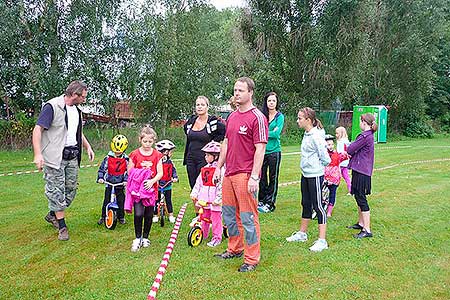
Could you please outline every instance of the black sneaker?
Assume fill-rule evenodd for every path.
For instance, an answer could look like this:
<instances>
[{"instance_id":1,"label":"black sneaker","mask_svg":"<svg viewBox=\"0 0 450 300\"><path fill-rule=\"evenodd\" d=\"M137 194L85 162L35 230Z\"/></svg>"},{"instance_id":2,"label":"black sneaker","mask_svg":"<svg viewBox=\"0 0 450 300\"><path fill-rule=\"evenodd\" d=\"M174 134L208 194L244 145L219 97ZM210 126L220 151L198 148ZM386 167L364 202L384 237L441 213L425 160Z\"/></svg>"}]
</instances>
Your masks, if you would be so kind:
<instances>
[{"instance_id":1,"label":"black sneaker","mask_svg":"<svg viewBox=\"0 0 450 300\"><path fill-rule=\"evenodd\" d=\"M363 230L361 229L363 229L363 225L362 227L359 223L356 223L354 224L346 227L349 229Z\"/></svg>"},{"instance_id":2,"label":"black sneaker","mask_svg":"<svg viewBox=\"0 0 450 300\"><path fill-rule=\"evenodd\" d=\"M126 224L126 222L125 218L120 218L119 221L120 224Z\"/></svg>"},{"instance_id":3,"label":"black sneaker","mask_svg":"<svg viewBox=\"0 0 450 300\"><path fill-rule=\"evenodd\" d=\"M253 265L245 263L243 264L242 264L238 270L238 272L250 272L255 270L257 266L257 264Z\"/></svg>"},{"instance_id":4,"label":"black sneaker","mask_svg":"<svg viewBox=\"0 0 450 300\"><path fill-rule=\"evenodd\" d=\"M229 259L242 257L243 253L243 251L239 253L235 254L227 251L224 252L219 254L215 254L214 256L220 259Z\"/></svg>"},{"instance_id":5,"label":"black sneaker","mask_svg":"<svg viewBox=\"0 0 450 300\"><path fill-rule=\"evenodd\" d=\"M367 232L367 231L363 229L359 233L354 235L354 237L358 239L367 238L373 237L373 234L371 232Z\"/></svg>"},{"instance_id":6,"label":"black sneaker","mask_svg":"<svg viewBox=\"0 0 450 300\"><path fill-rule=\"evenodd\" d=\"M99 225L105 224L104 223L104 218L103 217L99 219L97 223Z\"/></svg>"},{"instance_id":7,"label":"black sneaker","mask_svg":"<svg viewBox=\"0 0 450 300\"><path fill-rule=\"evenodd\" d=\"M49 223L52 224L55 229L59 230L59 224L55 216L54 216L49 213L43 218Z\"/></svg>"}]
</instances>

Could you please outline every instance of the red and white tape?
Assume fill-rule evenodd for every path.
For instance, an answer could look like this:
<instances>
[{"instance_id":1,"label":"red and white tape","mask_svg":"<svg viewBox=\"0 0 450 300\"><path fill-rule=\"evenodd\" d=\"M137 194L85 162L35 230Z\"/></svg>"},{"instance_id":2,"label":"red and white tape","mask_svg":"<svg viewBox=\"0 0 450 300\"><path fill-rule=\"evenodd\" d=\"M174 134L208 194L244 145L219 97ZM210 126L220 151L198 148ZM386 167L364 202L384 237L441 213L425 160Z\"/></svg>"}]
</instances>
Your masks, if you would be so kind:
<instances>
[{"instance_id":1,"label":"red and white tape","mask_svg":"<svg viewBox=\"0 0 450 300\"><path fill-rule=\"evenodd\" d=\"M176 220L171 236L159 268L157 274L153 283L150 291L147 297L148 300L152 300L156 299L156 295L158 291L164 274L165 274L167 266L175 244L183 217L186 210L187 203L185 203L180 209L179 213Z\"/></svg>"},{"instance_id":2,"label":"red and white tape","mask_svg":"<svg viewBox=\"0 0 450 300\"><path fill-rule=\"evenodd\" d=\"M19 175L28 174L37 173L41 172L38 170L30 170L28 171L16 171L5 173L0 173L0 177L9 176ZM80 168L85 168L96 167L100 166L101 163L99 163L95 164L81 165Z\"/></svg>"},{"instance_id":3,"label":"red and white tape","mask_svg":"<svg viewBox=\"0 0 450 300\"><path fill-rule=\"evenodd\" d=\"M17 171L13 172L5 173L0 174L0 177L6 176L21 175L26 174L37 173L40 171L38 170L35 170L31 171Z\"/></svg>"}]
</instances>

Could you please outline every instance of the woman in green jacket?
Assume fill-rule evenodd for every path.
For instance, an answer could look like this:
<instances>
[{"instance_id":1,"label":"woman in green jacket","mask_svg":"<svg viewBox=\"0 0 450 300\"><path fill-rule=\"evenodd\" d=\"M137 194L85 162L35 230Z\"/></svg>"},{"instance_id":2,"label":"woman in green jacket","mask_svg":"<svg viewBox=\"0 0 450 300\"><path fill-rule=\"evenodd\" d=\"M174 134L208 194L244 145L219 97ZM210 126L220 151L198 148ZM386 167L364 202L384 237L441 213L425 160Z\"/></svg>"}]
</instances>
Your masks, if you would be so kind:
<instances>
[{"instance_id":1,"label":"woman in green jacket","mask_svg":"<svg viewBox=\"0 0 450 300\"><path fill-rule=\"evenodd\" d=\"M258 202L258 211L264 213L275 211L275 205L278 187L278 180L281 157L281 150L280 137L284 124L284 115L278 111L278 105L279 103L277 94L274 92L270 92L265 95L262 110L263 114L266 116L269 123L269 136L264 158L261 174L261 178L259 186Z\"/></svg>"}]
</instances>

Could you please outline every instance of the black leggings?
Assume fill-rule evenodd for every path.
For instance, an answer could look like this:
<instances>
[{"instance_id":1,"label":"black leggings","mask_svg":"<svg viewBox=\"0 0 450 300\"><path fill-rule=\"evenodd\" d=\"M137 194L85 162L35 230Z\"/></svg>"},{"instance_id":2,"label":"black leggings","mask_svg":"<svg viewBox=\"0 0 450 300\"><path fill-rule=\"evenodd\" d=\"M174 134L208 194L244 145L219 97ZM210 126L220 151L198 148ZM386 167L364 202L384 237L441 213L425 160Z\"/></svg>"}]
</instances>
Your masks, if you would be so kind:
<instances>
[{"instance_id":1,"label":"black leggings","mask_svg":"<svg viewBox=\"0 0 450 300\"><path fill-rule=\"evenodd\" d=\"M136 238L140 238L142 237L148 239L149 234L151 229L153 214L154 206L145 206L140 202L135 202L134 205L134 222L135 234ZM142 233L142 222L144 218L144 229Z\"/></svg>"},{"instance_id":2,"label":"black leggings","mask_svg":"<svg viewBox=\"0 0 450 300\"><path fill-rule=\"evenodd\" d=\"M258 199L261 203L269 205L271 209L274 209L277 195L278 187L278 180L279 170L281 159L281 152L273 152L275 153L265 154L262 167L261 175L261 179L259 185L259 192Z\"/></svg>"},{"instance_id":3,"label":"black leggings","mask_svg":"<svg viewBox=\"0 0 450 300\"><path fill-rule=\"evenodd\" d=\"M362 212L366 212L370 210L366 195L371 194L371 177L367 175L358 172L352 169L352 184L351 191L354 196L356 201Z\"/></svg>"},{"instance_id":4,"label":"black leggings","mask_svg":"<svg viewBox=\"0 0 450 300\"><path fill-rule=\"evenodd\" d=\"M166 206L168 211L168 213L173 213L173 207L171 197L172 199L172 189L163 191L165 199ZM158 199L154 207L154 214L157 214L157 205L159 204L161 197L161 192L158 192Z\"/></svg>"},{"instance_id":5,"label":"black leggings","mask_svg":"<svg viewBox=\"0 0 450 300\"><path fill-rule=\"evenodd\" d=\"M206 162L204 157L204 153L202 153L202 155L197 157L189 156L186 161L186 165L187 173L191 190L192 190L201 171L201 168L205 166Z\"/></svg>"},{"instance_id":6,"label":"black leggings","mask_svg":"<svg viewBox=\"0 0 450 300\"><path fill-rule=\"evenodd\" d=\"M318 224L326 224L326 213L323 207L322 200L322 191L321 187L325 176L307 178L302 175L301 179L302 207L302 218L307 219L312 219L312 212L313 208L316 211L318 220Z\"/></svg>"}]
</instances>

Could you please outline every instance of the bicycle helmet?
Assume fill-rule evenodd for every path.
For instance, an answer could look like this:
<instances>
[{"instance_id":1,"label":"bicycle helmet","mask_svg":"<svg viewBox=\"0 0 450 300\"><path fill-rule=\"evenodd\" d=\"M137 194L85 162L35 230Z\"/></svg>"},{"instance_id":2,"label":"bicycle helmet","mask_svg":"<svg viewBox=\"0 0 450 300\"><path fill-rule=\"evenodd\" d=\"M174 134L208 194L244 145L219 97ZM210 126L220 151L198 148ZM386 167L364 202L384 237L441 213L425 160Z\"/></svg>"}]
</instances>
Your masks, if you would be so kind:
<instances>
[{"instance_id":1,"label":"bicycle helmet","mask_svg":"<svg viewBox=\"0 0 450 300\"><path fill-rule=\"evenodd\" d=\"M169 151L176 148L175 144L169 140L162 140L156 143L156 149L160 152L162 152L166 150L170 150Z\"/></svg>"},{"instance_id":2,"label":"bicycle helmet","mask_svg":"<svg viewBox=\"0 0 450 300\"><path fill-rule=\"evenodd\" d=\"M325 136L325 140L327 141L329 140L333 140L336 138L334 136L330 134L326 134Z\"/></svg>"},{"instance_id":3,"label":"bicycle helmet","mask_svg":"<svg viewBox=\"0 0 450 300\"><path fill-rule=\"evenodd\" d=\"M221 147L220 143L213 141L210 142L204 146L201 150L207 153L215 153L219 154L220 152L220 147Z\"/></svg>"},{"instance_id":4,"label":"bicycle helmet","mask_svg":"<svg viewBox=\"0 0 450 300\"><path fill-rule=\"evenodd\" d=\"M123 152L127 149L128 145L128 141L126 137L123 135L119 134L119 135L114 136L111 142L111 150L114 152Z\"/></svg>"}]
</instances>

